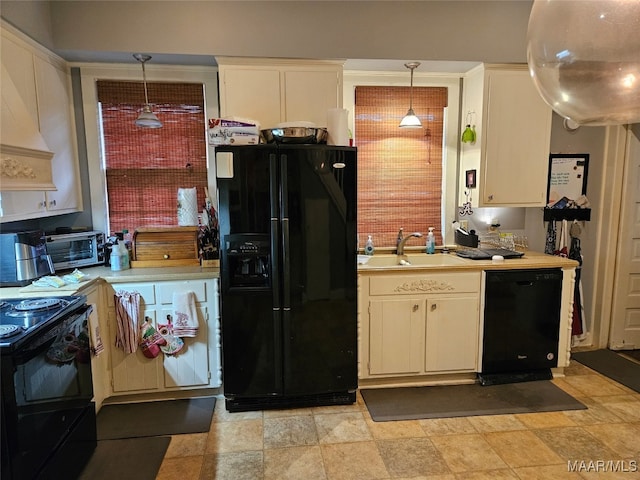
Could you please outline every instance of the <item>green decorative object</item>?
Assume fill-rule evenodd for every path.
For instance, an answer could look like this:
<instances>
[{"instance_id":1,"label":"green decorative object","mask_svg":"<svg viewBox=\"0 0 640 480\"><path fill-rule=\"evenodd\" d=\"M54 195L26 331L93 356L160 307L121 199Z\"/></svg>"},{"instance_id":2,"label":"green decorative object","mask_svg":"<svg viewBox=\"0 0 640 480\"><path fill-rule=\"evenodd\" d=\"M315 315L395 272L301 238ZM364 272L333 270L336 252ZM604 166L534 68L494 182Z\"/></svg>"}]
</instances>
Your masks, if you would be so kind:
<instances>
[{"instance_id":1,"label":"green decorative object","mask_svg":"<svg viewBox=\"0 0 640 480\"><path fill-rule=\"evenodd\" d=\"M473 127L469 124L467 124L465 129L462 135L461 141L464 143L473 143L476 141L476 137L475 126Z\"/></svg>"}]
</instances>

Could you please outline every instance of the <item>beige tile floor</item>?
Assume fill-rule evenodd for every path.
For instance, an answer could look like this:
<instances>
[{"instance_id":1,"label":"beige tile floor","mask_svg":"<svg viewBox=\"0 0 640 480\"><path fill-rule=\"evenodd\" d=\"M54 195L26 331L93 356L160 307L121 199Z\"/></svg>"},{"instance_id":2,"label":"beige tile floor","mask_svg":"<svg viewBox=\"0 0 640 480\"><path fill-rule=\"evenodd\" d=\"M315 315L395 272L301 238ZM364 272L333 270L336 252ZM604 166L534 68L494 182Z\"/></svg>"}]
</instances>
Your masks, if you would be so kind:
<instances>
[{"instance_id":1,"label":"beige tile floor","mask_svg":"<svg viewBox=\"0 0 640 480\"><path fill-rule=\"evenodd\" d=\"M360 394L356 405L240 413L227 413L222 397L216 404L210 431L206 433L173 436L157 477L158 480L370 480L378 479L467 480L484 479L501 480L612 479L629 480L640 479L640 395L576 362L566 370L566 377L553 380L555 384L588 406L588 410L373 423Z\"/></svg>"}]
</instances>

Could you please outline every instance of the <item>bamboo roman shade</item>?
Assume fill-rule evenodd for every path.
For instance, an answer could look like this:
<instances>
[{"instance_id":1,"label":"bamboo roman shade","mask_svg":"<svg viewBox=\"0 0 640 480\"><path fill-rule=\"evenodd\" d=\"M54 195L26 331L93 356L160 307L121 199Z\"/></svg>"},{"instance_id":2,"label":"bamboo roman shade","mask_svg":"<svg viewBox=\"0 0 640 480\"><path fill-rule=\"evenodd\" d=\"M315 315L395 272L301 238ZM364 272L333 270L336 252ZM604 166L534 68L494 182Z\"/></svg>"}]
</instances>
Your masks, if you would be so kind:
<instances>
[{"instance_id":1,"label":"bamboo roman shade","mask_svg":"<svg viewBox=\"0 0 640 480\"><path fill-rule=\"evenodd\" d=\"M441 212L444 109L447 105L447 87L413 87L413 109L420 118L423 126L419 129L405 129L397 127L409 104L410 89L405 87L357 86L355 94L355 138L358 149L358 231L361 247L369 234L373 235L375 246L395 246L398 231L402 226L406 234L416 231L426 234L428 227L435 227L436 243L441 243ZM413 246L420 241L414 240Z\"/></svg>"},{"instance_id":2,"label":"bamboo roman shade","mask_svg":"<svg viewBox=\"0 0 640 480\"><path fill-rule=\"evenodd\" d=\"M160 129L146 129L135 126L135 121L144 103L144 88L141 82L101 80L97 82L98 99L100 106L101 122L109 216L109 228L111 233L125 229L132 231L139 227L177 226L177 188L197 188L199 206L204 204L205 188L207 184L206 153L206 134L203 85L184 83L148 83L149 100L155 112L164 124Z\"/></svg>"}]
</instances>

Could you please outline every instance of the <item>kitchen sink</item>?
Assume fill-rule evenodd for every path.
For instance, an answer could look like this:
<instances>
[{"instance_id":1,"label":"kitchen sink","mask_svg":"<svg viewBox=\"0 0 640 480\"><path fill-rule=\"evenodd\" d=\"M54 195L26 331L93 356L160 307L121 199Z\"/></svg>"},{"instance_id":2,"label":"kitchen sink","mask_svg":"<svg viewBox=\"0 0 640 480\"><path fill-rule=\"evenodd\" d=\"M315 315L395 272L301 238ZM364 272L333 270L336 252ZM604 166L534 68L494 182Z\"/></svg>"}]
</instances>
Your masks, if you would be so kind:
<instances>
[{"instance_id":1,"label":"kitchen sink","mask_svg":"<svg viewBox=\"0 0 640 480\"><path fill-rule=\"evenodd\" d=\"M364 265L370 268L384 268L395 267L400 268L404 267L408 268L415 267L441 267L463 265L469 261L452 254L445 254L437 253L432 255L424 254L411 254L399 256L397 255L375 255L369 258Z\"/></svg>"}]
</instances>

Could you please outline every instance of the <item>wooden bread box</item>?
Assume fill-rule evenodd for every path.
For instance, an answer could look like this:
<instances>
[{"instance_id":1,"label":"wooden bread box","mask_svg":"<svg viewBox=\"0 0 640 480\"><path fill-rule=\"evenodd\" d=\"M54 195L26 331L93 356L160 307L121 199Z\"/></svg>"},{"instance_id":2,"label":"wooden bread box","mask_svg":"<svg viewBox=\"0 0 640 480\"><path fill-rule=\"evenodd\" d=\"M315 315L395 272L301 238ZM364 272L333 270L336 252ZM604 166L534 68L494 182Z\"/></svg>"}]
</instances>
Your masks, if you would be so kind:
<instances>
[{"instance_id":1,"label":"wooden bread box","mask_svg":"<svg viewBox=\"0 0 640 480\"><path fill-rule=\"evenodd\" d=\"M198 226L186 226L184 227L168 227L140 228L135 230L132 243L133 255L131 262L131 267L194 266L199 265Z\"/></svg>"}]
</instances>

